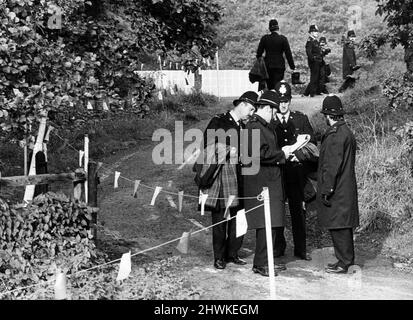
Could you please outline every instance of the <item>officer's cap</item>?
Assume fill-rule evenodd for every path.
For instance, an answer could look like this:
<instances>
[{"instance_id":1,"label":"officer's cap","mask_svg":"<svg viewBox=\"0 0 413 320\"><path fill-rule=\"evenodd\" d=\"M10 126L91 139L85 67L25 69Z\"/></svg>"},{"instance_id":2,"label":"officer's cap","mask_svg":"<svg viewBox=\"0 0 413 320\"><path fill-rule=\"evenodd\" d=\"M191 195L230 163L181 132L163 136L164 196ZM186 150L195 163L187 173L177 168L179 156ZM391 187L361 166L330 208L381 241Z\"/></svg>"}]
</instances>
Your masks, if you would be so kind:
<instances>
[{"instance_id":1,"label":"officer's cap","mask_svg":"<svg viewBox=\"0 0 413 320\"><path fill-rule=\"evenodd\" d=\"M279 99L278 95L275 91L269 90L266 91L265 90L261 96L260 96L258 100L255 104L256 106L261 105L268 105L272 108L279 108Z\"/></svg>"},{"instance_id":2,"label":"officer's cap","mask_svg":"<svg viewBox=\"0 0 413 320\"><path fill-rule=\"evenodd\" d=\"M343 115L345 114L342 103L339 97L335 95L328 95L323 101L321 113L328 115Z\"/></svg>"},{"instance_id":3,"label":"officer's cap","mask_svg":"<svg viewBox=\"0 0 413 320\"><path fill-rule=\"evenodd\" d=\"M347 34L347 37L356 37L355 31L353 30L349 30Z\"/></svg>"},{"instance_id":4,"label":"officer's cap","mask_svg":"<svg viewBox=\"0 0 413 320\"><path fill-rule=\"evenodd\" d=\"M275 19L271 19L269 22L269 29L272 33L272 31L276 31L280 29L279 28L278 21Z\"/></svg>"},{"instance_id":5,"label":"officer's cap","mask_svg":"<svg viewBox=\"0 0 413 320\"><path fill-rule=\"evenodd\" d=\"M317 26L315 25L310 25L309 29L309 33L314 32L318 32L319 30Z\"/></svg>"},{"instance_id":6,"label":"officer's cap","mask_svg":"<svg viewBox=\"0 0 413 320\"><path fill-rule=\"evenodd\" d=\"M276 84L274 89L277 93L278 94L279 102L288 102L290 101L292 97L291 92L291 87L284 79Z\"/></svg>"},{"instance_id":7,"label":"officer's cap","mask_svg":"<svg viewBox=\"0 0 413 320\"><path fill-rule=\"evenodd\" d=\"M244 93L239 97L239 98L233 101L233 105L235 106L239 104L238 103L242 102L246 102L251 104L254 105L257 101L258 95L256 92L252 91L248 91Z\"/></svg>"}]
</instances>

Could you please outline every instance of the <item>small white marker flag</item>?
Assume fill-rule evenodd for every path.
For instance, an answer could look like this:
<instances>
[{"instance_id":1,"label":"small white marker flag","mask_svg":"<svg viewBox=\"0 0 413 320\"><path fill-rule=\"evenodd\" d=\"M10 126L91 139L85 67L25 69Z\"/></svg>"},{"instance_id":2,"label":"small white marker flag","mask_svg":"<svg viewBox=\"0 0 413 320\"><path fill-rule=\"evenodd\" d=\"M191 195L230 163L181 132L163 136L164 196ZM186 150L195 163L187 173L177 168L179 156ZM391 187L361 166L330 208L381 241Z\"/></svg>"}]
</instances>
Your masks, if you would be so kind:
<instances>
[{"instance_id":1,"label":"small white marker flag","mask_svg":"<svg viewBox=\"0 0 413 320\"><path fill-rule=\"evenodd\" d=\"M117 171L115 171L114 184L114 188L118 188L118 180L120 176L121 173Z\"/></svg>"},{"instance_id":2,"label":"small white marker flag","mask_svg":"<svg viewBox=\"0 0 413 320\"><path fill-rule=\"evenodd\" d=\"M87 106L88 111L89 110L93 110L93 107L90 101L88 101Z\"/></svg>"},{"instance_id":3,"label":"small white marker flag","mask_svg":"<svg viewBox=\"0 0 413 320\"><path fill-rule=\"evenodd\" d=\"M158 94L158 98L159 100L163 100L163 96L161 91L159 91Z\"/></svg>"},{"instance_id":4,"label":"small white marker flag","mask_svg":"<svg viewBox=\"0 0 413 320\"><path fill-rule=\"evenodd\" d=\"M82 161L84 156L84 152L85 151L79 150L79 167L82 167Z\"/></svg>"},{"instance_id":5,"label":"small white marker flag","mask_svg":"<svg viewBox=\"0 0 413 320\"><path fill-rule=\"evenodd\" d=\"M103 100L102 107L104 111L108 111L109 109L105 100L104 102Z\"/></svg>"},{"instance_id":6,"label":"small white marker flag","mask_svg":"<svg viewBox=\"0 0 413 320\"><path fill-rule=\"evenodd\" d=\"M207 200L208 196L208 194L204 194L201 192L200 200L201 208L201 215L203 216L205 213L205 204Z\"/></svg>"},{"instance_id":7,"label":"small white marker flag","mask_svg":"<svg viewBox=\"0 0 413 320\"><path fill-rule=\"evenodd\" d=\"M155 205L155 201L160 192L161 192L162 188L163 187L158 187L158 185L155 189L150 205L153 206Z\"/></svg>"},{"instance_id":8,"label":"small white marker flag","mask_svg":"<svg viewBox=\"0 0 413 320\"><path fill-rule=\"evenodd\" d=\"M228 220L230 219L230 213L229 208L235 199L235 196L234 195L230 195L227 202L226 208L224 214L224 218Z\"/></svg>"},{"instance_id":9,"label":"small white marker flag","mask_svg":"<svg viewBox=\"0 0 413 320\"><path fill-rule=\"evenodd\" d=\"M135 180L134 185L133 197L136 198L137 198L137 190L140 184L141 180Z\"/></svg>"},{"instance_id":10,"label":"small white marker flag","mask_svg":"<svg viewBox=\"0 0 413 320\"><path fill-rule=\"evenodd\" d=\"M236 237L238 237L242 236L246 234L248 229L248 225L245 212L245 209L243 209L237 212L236 221Z\"/></svg>"},{"instance_id":11,"label":"small white marker flag","mask_svg":"<svg viewBox=\"0 0 413 320\"><path fill-rule=\"evenodd\" d=\"M178 194L178 209L180 213L182 211L183 199L184 191L179 191Z\"/></svg>"},{"instance_id":12,"label":"small white marker flag","mask_svg":"<svg viewBox=\"0 0 413 320\"><path fill-rule=\"evenodd\" d=\"M129 275L131 271L131 251L127 252L129 253L124 253L121 258L118 274L116 280L118 281L126 279Z\"/></svg>"}]
</instances>

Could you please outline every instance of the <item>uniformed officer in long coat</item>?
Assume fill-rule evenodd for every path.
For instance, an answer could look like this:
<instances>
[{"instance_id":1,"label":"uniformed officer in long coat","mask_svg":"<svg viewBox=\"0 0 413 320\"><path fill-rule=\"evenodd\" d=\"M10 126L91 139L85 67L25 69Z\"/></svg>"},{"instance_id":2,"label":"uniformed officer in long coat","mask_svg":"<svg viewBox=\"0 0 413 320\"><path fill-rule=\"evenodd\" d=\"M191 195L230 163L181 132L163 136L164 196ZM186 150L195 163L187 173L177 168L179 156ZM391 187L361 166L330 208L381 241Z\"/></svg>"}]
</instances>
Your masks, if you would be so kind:
<instances>
[{"instance_id":1,"label":"uniformed officer in long coat","mask_svg":"<svg viewBox=\"0 0 413 320\"><path fill-rule=\"evenodd\" d=\"M318 27L315 25L311 25L309 29L309 33L310 35L305 45L308 63L310 71L310 82L306 88L304 94L305 96L309 96L313 97L317 94L319 94L320 82L320 70L322 62L322 53L320 45L318 39Z\"/></svg>"},{"instance_id":2,"label":"uniformed officer in long coat","mask_svg":"<svg viewBox=\"0 0 413 320\"><path fill-rule=\"evenodd\" d=\"M244 265L247 263L238 256L238 252L242 245L243 237L236 237L236 222L234 218L227 222L219 223L225 220L224 215L226 207L225 194L230 193L229 195L237 195L237 199L233 203L237 202L237 206L229 207L230 216L234 216L243 205L242 200L238 199L243 197L241 170L239 160L236 169L235 181L228 181L229 176L218 175L219 188L209 188L209 197L205 205L205 211L211 211L212 224L217 224L212 230L214 258L214 267L217 269L225 269L227 263L231 262L240 265ZM239 157L240 151L240 133L244 126L243 121L247 119L254 113L255 109L254 104L257 100L258 94L252 91L247 91L237 99L233 101L233 107L230 111L216 115L212 118L204 132L204 147L218 142L218 130L223 130L226 136L224 138L227 145L234 148ZM230 133L231 131L238 135L237 139L231 140ZM216 194L211 194L211 190L216 190ZM230 192L233 186L238 189ZM237 145L232 145L232 141L236 141Z\"/></svg>"},{"instance_id":3,"label":"uniformed officer in long coat","mask_svg":"<svg viewBox=\"0 0 413 320\"><path fill-rule=\"evenodd\" d=\"M256 112L251 118L246 127L248 135L248 154L252 157L252 161L259 164L259 169L258 173L251 175L247 175L243 174L243 189L245 197L254 197L258 195L263 191L263 187L268 187L270 200L271 219L273 243L274 243L276 234L276 227L283 227L285 224L285 217L284 194L280 166L285 163L286 159L290 155L283 152L277 142L277 137L274 128L270 123L273 116L273 108L278 108L279 103L277 94L273 91L265 91L258 100L256 104L257 108ZM256 246L253 264L253 271L264 276L269 276L264 212L264 208L260 207L247 214L248 229L256 229ZM245 199L244 204L246 212L247 211L258 206L263 203L256 199ZM259 143L259 154L253 154L253 145ZM275 268L279 270L285 270L285 265L276 263ZM243 162L243 166L247 167L252 164ZM254 133L259 132L259 136L254 137Z\"/></svg>"},{"instance_id":4,"label":"uniformed officer in long coat","mask_svg":"<svg viewBox=\"0 0 413 320\"><path fill-rule=\"evenodd\" d=\"M343 74L343 79L344 81L342 85L339 89L340 93L345 91L348 88L353 88L356 81L352 73L359 68L356 61L355 44L356 35L353 29L347 32L347 38L344 42L343 47L342 68Z\"/></svg>"},{"instance_id":5,"label":"uniformed officer in long coat","mask_svg":"<svg viewBox=\"0 0 413 320\"><path fill-rule=\"evenodd\" d=\"M325 97L323 102L322 111L329 127L322 138L319 160L319 164L317 176L317 192L318 214L320 225L330 231L333 242L336 257L338 261L336 263L327 265L326 272L333 273L347 273L349 266L354 264L355 258L353 236L353 229L359 225L359 215L357 186L355 170L356 144L355 137L344 121L344 111L340 98L334 95Z\"/></svg>"},{"instance_id":6,"label":"uniformed officer in long coat","mask_svg":"<svg viewBox=\"0 0 413 320\"><path fill-rule=\"evenodd\" d=\"M301 162L295 157L282 166L283 178L291 219L294 245L294 255L300 259L311 260L310 256L306 250L306 221L305 212L303 208L304 196L305 177L308 166L306 162ZM277 136L278 144L281 149L283 146L295 144L298 134L308 134L311 138L310 142L316 144L314 136L314 132L307 116L299 111L291 111L290 106L292 97L290 85L285 81L281 81L275 85L275 91L279 94L280 100L280 105L279 110L273 120ZM274 252L275 256L283 256L286 248L286 241L284 235L284 229L282 226L277 233L276 243Z\"/></svg>"},{"instance_id":7,"label":"uniformed officer in long coat","mask_svg":"<svg viewBox=\"0 0 413 320\"><path fill-rule=\"evenodd\" d=\"M271 33L263 36L260 40L256 55L258 60L265 53L264 60L269 78L267 81L267 89L269 90L274 89L275 84L284 78L285 69L285 59L286 57L291 70L295 70L295 66L292 54L288 40L285 36L278 33L279 29L278 23L276 19L272 19L269 23L269 29ZM259 88L260 91L263 88Z\"/></svg>"}]
</instances>

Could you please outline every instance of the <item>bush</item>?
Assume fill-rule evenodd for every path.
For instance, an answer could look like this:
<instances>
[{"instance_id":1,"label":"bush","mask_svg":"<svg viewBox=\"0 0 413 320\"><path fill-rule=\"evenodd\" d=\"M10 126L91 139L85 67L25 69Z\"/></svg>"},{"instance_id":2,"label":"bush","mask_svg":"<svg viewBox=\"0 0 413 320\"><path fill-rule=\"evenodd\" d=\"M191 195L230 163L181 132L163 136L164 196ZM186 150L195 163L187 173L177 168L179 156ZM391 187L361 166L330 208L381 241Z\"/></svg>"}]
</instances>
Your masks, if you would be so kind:
<instances>
[{"instance_id":1,"label":"bush","mask_svg":"<svg viewBox=\"0 0 413 320\"><path fill-rule=\"evenodd\" d=\"M42 280L48 280L53 273L56 266L71 272L89 266L93 259L97 257L95 245L92 240L91 223L91 215L94 209L87 207L84 203L72 202L66 196L49 192L35 198L32 203L27 206L20 204L10 206L4 201L0 199L0 279L3 284L0 291L10 290L17 287L35 284Z\"/></svg>"}]
</instances>

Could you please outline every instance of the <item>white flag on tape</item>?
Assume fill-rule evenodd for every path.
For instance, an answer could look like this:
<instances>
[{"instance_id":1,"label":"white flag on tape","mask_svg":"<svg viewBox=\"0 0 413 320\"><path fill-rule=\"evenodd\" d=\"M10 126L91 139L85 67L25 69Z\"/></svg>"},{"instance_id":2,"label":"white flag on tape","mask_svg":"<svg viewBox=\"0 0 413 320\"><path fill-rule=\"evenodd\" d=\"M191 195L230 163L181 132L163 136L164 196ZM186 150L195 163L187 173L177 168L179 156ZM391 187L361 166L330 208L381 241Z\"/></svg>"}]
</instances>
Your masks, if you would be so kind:
<instances>
[{"instance_id":1,"label":"white flag on tape","mask_svg":"<svg viewBox=\"0 0 413 320\"><path fill-rule=\"evenodd\" d=\"M107 104L105 100L104 102L103 100L102 107L104 111L108 111L109 109Z\"/></svg>"},{"instance_id":2,"label":"white flag on tape","mask_svg":"<svg viewBox=\"0 0 413 320\"><path fill-rule=\"evenodd\" d=\"M140 184L141 180L135 180L134 185L133 197L136 198L137 198L137 190Z\"/></svg>"},{"instance_id":3,"label":"white flag on tape","mask_svg":"<svg viewBox=\"0 0 413 320\"><path fill-rule=\"evenodd\" d=\"M131 271L131 251L127 252L129 253L124 253L121 258L118 274L116 280L118 281L126 279L129 275Z\"/></svg>"},{"instance_id":4,"label":"white flag on tape","mask_svg":"<svg viewBox=\"0 0 413 320\"><path fill-rule=\"evenodd\" d=\"M155 189L150 205L153 206L155 205L155 201L160 192L161 192L162 188L163 187L158 187L158 185Z\"/></svg>"},{"instance_id":5,"label":"white flag on tape","mask_svg":"<svg viewBox=\"0 0 413 320\"><path fill-rule=\"evenodd\" d=\"M158 98L159 100L163 100L163 96L161 91L159 91L158 94Z\"/></svg>"},{"instance_id":6,"label":"white flag on tape","mask_svg":"<svg viewBox=\"0 0 413 320\"><path fill-rule=\"evenodd\" d=\"M245 209L243 209L237 212L236 221L236 237L238 237L242 236L246 234L248 229L248 225L245 212Z\"/></svg>"},{"instance_id":7,"label":"white flag on tape","mask_svg":"<svg viewBox=\"0 0 413 320\"><path fill-rule=\"evenodd\" d=\"M117 171L115 171L114 184L114 188L118 188L118 180L120 176L121 173Z\"/></svg>"},{"instance_id":8,"label":"white flag on tape","mask_svg":"<svg viewBox=\"0 0 413 320\"><path fill-rule=\"evenodd\" d=\"M226 207L224 214L224 218L228 220L230 219L230 213L229 208L235 199L235 196L234 195L230 195L227 202Z\"/></svg>"},{"instance_id":9,"label":"white flag on tape","mask_svg":"<svg viewBox=\"0 0 413 320\"><path fill-rule=\"evenodd\" d=\"M54 287L55 296L55 300L63 300L67 299L66 280L66 274L60 270L57 270L56 275L56 279Z\"/></svg>"},{"instance_id":10,"label":"white flag on tape","mask_svg":"<svg viewBox=\"0 0 413 320\"><path fill-rule=\"evenodd\" d=\"M179 191L178 194L178 209L180 213L182 211L183 199L184 191Z\"/></svg>"},{"instance_id":11,"label":"white flag on tape","mask_svg":"<svg viewBox=\"0 0 413 320\"><path fill-rule=\"evenodd\" d=\"M208 196L208 194L203 194L201 190L200 192L200 196L201 212L202 217L205 213L205 204L207 200Z\"/></svg>"},{"instance_id":12,"label":"white flag on tape","mask_svg":"<svg viewBox=\"0 0 413 320\"><path fill-rule=\"evenodd\" d=\"M93 110L93 107L90 101L88 101L87 106L88 111L89 110Z\"/></svg>"},{"instance_id":13,"label":"white flag on tape","mask_svg":"<svg viewBox=\"0 0 413 320\"><path fill-rule=\"evenodd\" d=\"M82 167L82 161L84 156L84 152L85 151L79 150L79 167Z\"/></svg>"}]
</instances>

